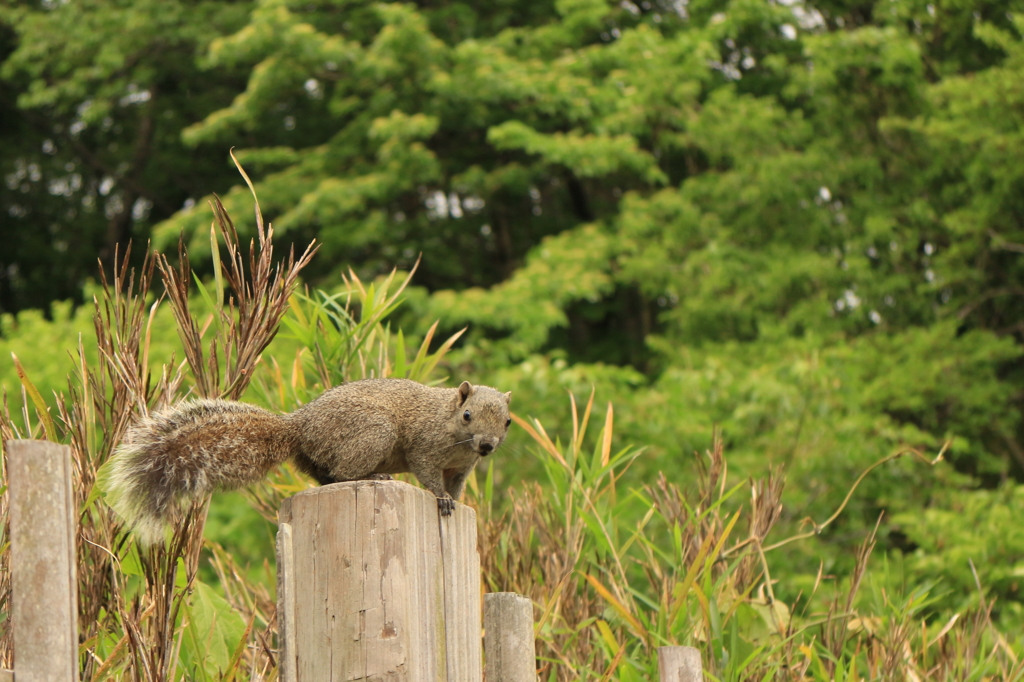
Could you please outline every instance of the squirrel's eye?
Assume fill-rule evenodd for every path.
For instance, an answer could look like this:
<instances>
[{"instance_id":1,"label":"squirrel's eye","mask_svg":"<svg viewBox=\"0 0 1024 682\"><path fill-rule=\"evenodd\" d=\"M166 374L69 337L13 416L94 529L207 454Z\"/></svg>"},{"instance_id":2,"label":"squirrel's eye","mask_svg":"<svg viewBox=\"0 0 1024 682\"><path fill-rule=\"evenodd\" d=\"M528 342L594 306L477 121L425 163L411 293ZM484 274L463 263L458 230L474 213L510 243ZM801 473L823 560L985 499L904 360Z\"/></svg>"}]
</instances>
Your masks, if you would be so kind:
<instances>
[{"instance_id":1,"label":"squirrel's eye","mask_svg":"<svg viewBox=\"0 0 1024 682\"><path fill-rule=\"evenodd\" d=\"M506 420L506 427L507 429L510 425L512 420L510 418Z\"/></svg>"},{"instance_id":2,"label":"squirrel's eye","mask_svg":"<svg viewBox=\"0 0 1024 682\"><path fill-rule=\"evenodd\" d=\"M464 420L467 421L467 422L471 420L471 414L469 410L466 410L463 415Z\"/></svg>"}]
</instances>

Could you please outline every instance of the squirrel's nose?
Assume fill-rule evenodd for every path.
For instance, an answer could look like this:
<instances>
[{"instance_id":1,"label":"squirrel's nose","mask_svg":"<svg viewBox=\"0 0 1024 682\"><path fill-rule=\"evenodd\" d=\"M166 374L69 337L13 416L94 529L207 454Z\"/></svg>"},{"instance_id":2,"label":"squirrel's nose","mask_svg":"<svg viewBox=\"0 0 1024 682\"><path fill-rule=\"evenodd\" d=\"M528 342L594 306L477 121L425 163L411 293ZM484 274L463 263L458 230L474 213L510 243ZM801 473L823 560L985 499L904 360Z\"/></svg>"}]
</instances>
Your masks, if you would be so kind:
<instances>
[{"instance_id":1,"label":"squirrel's nose","mask_svg":"<svg viewBox=\"0 0 1024 682\"><path fill-rule=\"evenodd\" d=\"M491 443L485 442L479 445L479 450L483 453L489 453L493 451L494 447Z\"/></svg>"}]
</instances>

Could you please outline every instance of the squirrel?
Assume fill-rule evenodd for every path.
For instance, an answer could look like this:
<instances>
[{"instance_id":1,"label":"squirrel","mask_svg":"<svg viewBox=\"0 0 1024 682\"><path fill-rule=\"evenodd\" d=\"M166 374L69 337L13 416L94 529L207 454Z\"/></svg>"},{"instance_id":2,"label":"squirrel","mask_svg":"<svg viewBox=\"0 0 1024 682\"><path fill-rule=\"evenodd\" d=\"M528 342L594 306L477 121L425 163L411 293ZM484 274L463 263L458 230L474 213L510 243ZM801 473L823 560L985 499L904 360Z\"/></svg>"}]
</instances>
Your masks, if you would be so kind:
<instances>
[{"instance_id":1,"label":"squirrel","mask_svg":"<svg viewBox=\"0 0 1024 682\"><path fill-rule=\"evenodd\" d=\"M222 399L193 399L146 417L132 427L112 458L107 487L108 499L115 510L131 524L143 545L158 542L182 503L219 490L235 489L262 480L270 469L288 459L322 485L361 479L389 480L394 473L412 472L437 498L440 514L450 516L470 473L480 458L493 453L504 440L511 422L509 407L512 393L464 382L457 388L429 387L408 379L367 379L336 386L290 414L277 414L250 404Z\"/></svg>"}]
</instances>

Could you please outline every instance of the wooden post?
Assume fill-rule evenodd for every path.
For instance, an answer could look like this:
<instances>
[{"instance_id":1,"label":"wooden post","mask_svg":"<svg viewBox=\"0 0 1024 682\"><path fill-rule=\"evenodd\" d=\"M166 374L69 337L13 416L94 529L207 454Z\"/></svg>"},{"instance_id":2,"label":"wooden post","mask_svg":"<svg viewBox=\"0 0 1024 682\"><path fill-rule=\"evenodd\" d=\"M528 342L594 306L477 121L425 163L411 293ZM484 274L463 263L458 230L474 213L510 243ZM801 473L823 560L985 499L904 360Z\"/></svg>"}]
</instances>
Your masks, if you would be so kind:
<instances>
[{"instance_id":1,"label":"wooden post","mask_svg":"<svg viewBox=\"0 0 1024 682\"><path fill-rule=\"evenodd\" d=\"M439 530L444 594L444 629L447 676L439 679L455 682L482 680L481 619L481 605L480 560L477 545L476 514L469 506L458 505L450 517L439 517ZM436 515L437 499L432 493L419 488L411 488L420 496L425 498L428 511L432 506Z\"/></svg>"},{"instance_id":2,"label":"wooden post","mask_svg":"<svg viewBox=\"0 0 1024 682\"><path fill-rule=\"evenodd\" d=\"M474 511L459 504L451 517L440 517L433 493L396 481L357 481L330 485L302 492L284 501L280 512L279 555L279 616L282 629L280 666L285 682L324 682L356 679L419 682L462 682L482 679L480 648L480 580Z\"/></svg>"},{"instance_id":3,"label":"wooden post","mask_svg":"<svg viewBox=\"0 0 1024 682\"><path fill-rule=\"evenodd\" d=\"M488 682L536 682L536 660L534 630L533 605L529 599L515 593L488 593L484 597L484 611L486 678Z\"/></svg>"},{"instance_id":4,"label":"wooden post","mask_svg":"<svg viewBox=\"0 0 1024 682\"><path fill-rule=\"evenodd\" d=\"M703 682L701 657L698 649L686 646L667 646L657 648L659 667L659 682Z\"/></svg>"},{"instance_id":5,"label":"wooden post","mask_svg":"<svg viewBox=\"0 0 1024 682\"><path fill-rule=\"evenodd\" d=\"M71 489L72 468L70 448L47 441L11 440L6 442L10 509L12 620L14 651L14 674L18 682L78 682L77 582L75 553L77 512Z\"/></svg>"}]
</instances>

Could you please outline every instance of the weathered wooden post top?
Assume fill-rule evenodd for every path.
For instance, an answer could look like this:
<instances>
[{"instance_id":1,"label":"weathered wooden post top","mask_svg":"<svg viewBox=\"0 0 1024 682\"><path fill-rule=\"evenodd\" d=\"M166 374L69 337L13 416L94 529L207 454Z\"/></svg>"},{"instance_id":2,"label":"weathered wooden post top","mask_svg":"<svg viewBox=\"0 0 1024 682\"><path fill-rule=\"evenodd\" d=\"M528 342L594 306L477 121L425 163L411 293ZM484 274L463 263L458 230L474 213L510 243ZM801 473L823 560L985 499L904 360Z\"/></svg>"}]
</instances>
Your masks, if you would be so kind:
<instances>
[{"instance_id":1,"label":"weathered wooden post top","mask_svg":"<svg viewBox=\"0 0 1024 682\"><path fill-rule=\"evenodd\" d=\"M481 589L475 511L460 503L450 517L439 516L436 497L426 490L395 481L356 481L307 490L286 500L281 508L278 541L279 620L281 636L281 675L285 682L323 682L346 680L430 681L461 682L481 680Z\"/></svg>"}]
</instances>

